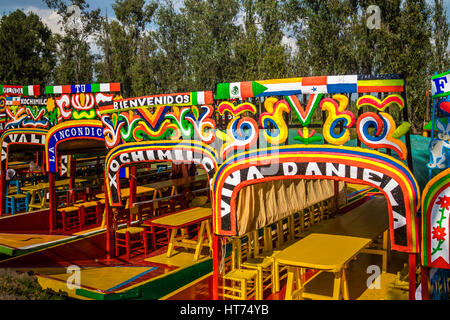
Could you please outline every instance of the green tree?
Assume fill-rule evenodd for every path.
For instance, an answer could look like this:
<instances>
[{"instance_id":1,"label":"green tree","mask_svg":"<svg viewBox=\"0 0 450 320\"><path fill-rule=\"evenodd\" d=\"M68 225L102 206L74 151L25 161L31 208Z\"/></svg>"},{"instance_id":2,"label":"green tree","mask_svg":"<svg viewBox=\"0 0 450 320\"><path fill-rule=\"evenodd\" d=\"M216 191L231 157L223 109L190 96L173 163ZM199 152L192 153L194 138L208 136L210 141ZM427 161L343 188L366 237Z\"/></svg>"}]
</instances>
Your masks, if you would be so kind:
<instances>
[{"instance_id":1,"label":"green tree","mask_svg":"<svg viewBox=\"0 0 450 320\"><path fill-rule=\"evenodd\" d=\"M91 44L93 37L100 27L100 9L93 10L89 10L89 6L85 0L71 0L70 5L63 0L45 0L48 7L56 10L58 14L62 17L62 34L56 36L56 41L57 65L54 70L54 82L58 84L69 84L90 83L93 79L93 73L94 55L91 51Z\"/></svg>"},{"instance_id":2,"label":"green tree","mask_svg":"<svg viewBox=\"0 0 450 320\"><path fill-rule=\"evenodd\" d=\"M305 60L301 69L307 69L303 75L340 74L352 72L356 72L356 67L355 50L352 39L352 23L351 19L355 9L355 5L352 5L351 1L345 1L334 0L328 1L310 0L306 1L296 0L291 0L286 3L287 20L296 32L297 44L299 49L297 53L298 57L295 61Z\"/></svg>"},{"instance_id":3,"label":"green tree","mask_svg":"<svg viewBox=\"0 0 450 320\"><path fill-rule=\"evenodd\" d=\"M266 0L241 0L243 15L239 36L233 45L234 53L234 65L236 66L235 77L235 81L244 80L266 79L286 77L288 58L288 49L282 42L284 33L283 8L278 1Z\"/></svg>"},{"instance_id":4,"label":"green tree","mask_svg":"<svg viewBox=\"0 0 450 320\"><path fill-rule=\"evenodd\" d=\"M238 33L238 27L233 23L239 9L239 4L237 0L209 0L205 1L197 0L185 0L183 6L180 11L188 22L186 31L188 38L185 39L192 44L188 48L188 57L187 62L189 67L188 76L188 90L201 90L211 88L218 82L223 81L229 81L233 76L234 67L232 63L232 47L231 45L236 38Z\"/></svg>"},{"instance_id":5,"label":"green tree","mask_svg":"<svg viewBox=\"0 0 450 320\"><path fill-rule=\"evenodd\" d=\"M45 26L37 15L33 13L26 14L20 10L16 10L8 15L3 16L0 21L0 49L2 53L0 56L0 81L4 84L15 84L20 85L39 84L43 84L50 80L52 70L55 63L55 59L53 53L53 38L50 30Z\"/></svg>"},{"instance_id":6,"label":"green tree","mask_svg":"<svg viewBox=\"0 0 450 320\"><path fill-rule=\"evenodd\" d=\"M178 92L187 91L188 86L189 68L188 63L190 46L196 45L190 41L187 31L189 22L186 16L182 13L176 11L173 2L169 0L159 7L155 15L155 19L156 29L154 34L154 38L158 46L155 55L155 63L157 67L154 71L154 75L158 92Z\"/></svg>"},{"instance_id":7,"label":"green tree","mask_svg":"<svg viewBox=\"0 0 450 320\"><path fill-rule=\"evenodd\" d=\"M433 45L433 60L431 72L435 71L439 73L450 69L450 57L448 48L449 44L449 40L450 30L449 25L447 21L446 10L443 0L434 0L433 15L432 19L433 23L432 31Z\"/></svg>"},{"instance_id":8,"label":"green tree","mask_svg":"<svg viewBox=\"0 0 450 320\"><path fill-rule=\"evenodd\" d=\"M106 17L102 24L102 31L98 37L98 44L103 53L103 57L102 62L97 65L98 78L102 81L114 81L121 82L122 94L126 96L141 95L153 88L150 69L151 69L150 61L154 47L151 37L147 34L146 27L152 20L153 15L157 7L155 2L145 5L145 0L116 0L112 6L117 19L109 23Z\"/></svg>"},{"instance_id":9,"label":"green tree","mask_svg":"<svg viewBox=\"0 0 450 320\"><path fill-rule=\"evenodd\" d=\"M393 51L388 60L381 64L380 72L387 73L399 73L404 75L407 86L407 98L410 122L412 126L412 133L416 134L421 132L426 106L426 92L430 85L430 66L432 57L431 30L430 11L425 0L407 0L403 3L398 20L398 30L396 34L392 34L386 38L387 42L386 50Z\"/></svg>"}]
</instances>

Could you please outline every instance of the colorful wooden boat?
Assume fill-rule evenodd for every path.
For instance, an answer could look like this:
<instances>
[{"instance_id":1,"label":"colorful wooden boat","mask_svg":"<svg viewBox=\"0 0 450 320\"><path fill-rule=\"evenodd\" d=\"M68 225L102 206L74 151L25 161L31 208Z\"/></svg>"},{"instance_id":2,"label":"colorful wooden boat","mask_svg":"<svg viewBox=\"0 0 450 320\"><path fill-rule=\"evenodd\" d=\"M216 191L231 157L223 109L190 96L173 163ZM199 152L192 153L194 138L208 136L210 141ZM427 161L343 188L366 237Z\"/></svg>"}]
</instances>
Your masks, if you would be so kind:
<instances>
[{"instance_id":1,"label":"colorful wooden boat","mask_svg":"<svg viewBox=\"0 0 450 320\"><path fill-rule=\"evenodd\" d=\"M212 91L176 93L112 100L93 106L99 120L67 120L51 128L46 136L46 163L51 189L54 184L58 161L56 149L61 138L76 144L74 137L88 139L97 147L104 143L108 149L105 161L105 188L104 233L4 261L0 266L34 270L46 286L68 290L76 297L103 299L136 298L163 298L186 287L202 287L210 299L235 298L266 298L262 279L269 279L273 299L303 295L303 290L292 292L290 284L308 281L327 268L302 262L286 266L287 260L277 260L275 253L303 240L306 222L308 230L334 219L338 209L346 206L345 184L365 185L360 198L340 213L344 217L366 203L372 204L381 197L385 201L378 214L388 218L381 249L367 249L375 239L360 242L365 244L344 259L335 272L336 280L346 276L345 269L350 260L364 251L385 257L387 248L387 234L391 240L390 249L405 253L409 259L409 298L414 300L416 259L419 248L417 212L419 208L419 187L414 177L404 80L398 75L363 76L359 75L343 75L229 83L221 83ZM170 260L171 246L179 246L186 238L187 230L178 241L172 229L187 228L189 224L157 223L158 218L145 213L145 206L165 198L139 199L135 167L155 162L193 163L204 169L209 190L212 234L206 233L205 240L211 248L204 257L178 249L175 256L188 256L189 263L178 265ZM140 234L137 243L145 250L148 244L142 239L155 234L152 225L172 230L169 245L134 258L125 258L116 251L118 237L127 233ZM50 194L49 230L55 229L57 212L55 195ZM129 179L126 185L128 202L124 203L125 188L120 178L125 167L129 167ZM189 221L200 226L196 234L203 235L208 226L197 216ZM121 226L118 220L123 213L129 217L136 213L138 219ZM351 110L349 101L352 94L357 94L356 112ZM359 138L356 146L348 146L352 131ZM395 122L388 108L399 108L399 118ZM90 279L112 279L106 283L94 282ZM347 235L333 234L340 241ZM355 227L357 232L363 230L364 224ZM74 286L78 274L82 283ZM343 289L342 296L349 297L347 290ZM278 271L283 271L283 279L278 278ZM303 267L301 275L295 267ZM131 243L127 234L126 247ZM199 238L194 246L202 245ZM341 294L338 287L335 298ZM76 117L85 115L81 110ZM174 199L178 192L168 197ZM240 287L237 283L249 285Z\"/></svg>"},{"instance_id":2,"label":"colorful wooden boat","mask_svg":"<svg viewBox=\"0 0 450 320\"><path fill-rule=\"evenodd\" d=\"M40 89L33 86L35 97L28 96L30 90L20 97L17 104L5 104L4 130L1 137L2 153L0 175L1 194L3 200L0 209L0 252L7 255L14 256L79 238L100 231L100 224L69 232L58 230L52 222L49 200L55 197L54 174L47 175L49 160L53 168L58 168L59 181L55 184L59 187L74 188L76 184L89 181L79 179L75 181L76 159L70 155L78 150L92 154L98 151L104 153L104 142L101 125L96 127L101 130L91 131L96 115L94 105L106 100L112 100L114 95L105 90L89 91L70 92L60 95L54 90L55 95L39 96ZM23 163L19 166L17 162L11 161L12 157L18 155L20 159L24 159L24 152L33 153L31 160L36 160L32 163ZM18 173L15 180L6 181L6 171L12 168ZM16 186L13 193L7 194L7 188L14 182ZM116 83L111 92L120 90L120 85ZM85 134L98 136L90 139L85 138ZM16 206L18 202L24 203L24 206ZM56 154L62 155L57 160ZM15 204L10 202L13 197Z\"/></svg>"},{"instance_id":3,"label":"colorful wooden boat","mask_svg":"<svg viewBox=\"0 0 450 320\"><path fill-rule=\"evenodd\" d=\"M450 71L431 76L433 102L431 127L437 130L431 130L430 155L430 160L427 165L429 173L429 181L422 192L422 215L421 246L421 288L419 295L424 299L448 299L449 294L447 282L449 265L448 234L449 227L448 220L450 209L450 137L450 126L448 121L450 117L449 99L450 93L450 87L445 83L449 80Z\"/></svg>"}]
</instances>

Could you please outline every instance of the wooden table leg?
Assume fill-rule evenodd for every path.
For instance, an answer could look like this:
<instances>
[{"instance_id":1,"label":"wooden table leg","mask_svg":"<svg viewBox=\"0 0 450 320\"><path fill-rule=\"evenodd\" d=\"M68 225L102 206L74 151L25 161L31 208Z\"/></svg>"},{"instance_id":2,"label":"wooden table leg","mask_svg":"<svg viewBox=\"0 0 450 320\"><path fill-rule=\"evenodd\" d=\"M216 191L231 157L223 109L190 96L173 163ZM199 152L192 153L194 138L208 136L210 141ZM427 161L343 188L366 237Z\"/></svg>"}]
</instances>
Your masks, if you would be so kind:
<instances>
[{"instance_id":1,"label":"wooden table leg","mask_svg":"<svg viewBox=\"0 0 450 320\"><path fill-rule=\"evenodd\" d=\"M195 248L194 261L197 261L200 255L201 251L203 247L203 238L205 230L205 223L207 223L207 220L203 221L202 221L200 225L200 229L198 234L197 243Z\"/></svg>"},{"instance_id":2,"label":"wooden table leg","mask_svg":"<svg viewBox=\"0 0 450 320\"><path fill-rule=\"evenodd\" d=\"M342 273L342 269L341 271L335 272L334 275L334 281L333 296L333 300L338 300L340 299L341 287Z\"/></svg>"},{"instance_id":3,"label":"wooden table leg","mask_svg":"<svg viewBox=\"0 0 450 320\"><path fill-rule=\"evenodd\" d=\"M347 275L347 269L346 267L342 269L342 277L343 295L343 299L345 300L349 300L348 282Z\"/></svg>"},{"instance_id":4,"label":"wooden table leg","mask_svg":"<svg viewBox=\"0 0 450 320\"><path fill-rule=\"evenodd\" d=\"M280 290L280 279L279 281L280 275L279 276L280 269L279 264L278 264L276 259L275 258L274 265L274 290L275 292L279 292Z\"/></svg>"},{"instance_id":5,"label":"wooden table leg","mask_svg":"<svg viewBox=\"0 0 450 320\"><path fill-rule=\"evenodd\" d=\"M382 256L382 272L387 272L387 264L390 257L389 240L389 230L386 230L383 234L383 241L382 248L384 252L384 253Z\"/></svg>"},{"instance_id":6,"label":"wooden table leg","mask_svg":"<svg viewBox=\"0 0 450 320\"><path fill-rule=\"evenodd\" d=\"M294 267L290 267L290 266L288 267L287 276L286 291L285 296L285 300L292 300L292 296L294 281Z\"/></svg>"},{"instance_id":7,"label":"wooden table leg","mask_svg":"<svg viewBox=\"0 0 450 320\"><path fill-rule=\"evenodd\" d=\"M293 299L298 297L301 299L303 298L303 294L304 288L301 280L300 273L300 268L291 266L288 266L287 276L286 291L285 300L293 300ZM296 289L294 292L294 284L296 284Z\"/></svg>"},{"instance_id":8,"label":"wooden table leg","mask_svg":"<svg viewBox=\"0 0 450 320\"><path fill-rule=\"evenodd\" d=\"M210 222L210 220L207 220L206 223L206 231L208 239L208 245L210 249L210 255L212 252L212 232Z\"/></svg>"},{"instance_id":9,"label":"wooden table leg","mask_svg":"<svg viewBox=\"0 0 450 320\"><path fill-rule=\"evenodd\" d=\"M31 192L31 197L28 208L28 212L29 212L33 209L32 208L31 204L34 204L36 196L36 192L35 190Z\"/></svg>"},{"instance_id":10,"label":"wooden table leg","mask_svg":"<svg viewBox=\"0 0 450 320\"><path fill-rule=\"evenodd\" d=\"M170 239L169 242L167 252L167 257L171 257L173 250L176 236L178 229L174 228L171 231Z\"/></svg>"}]
</instances>

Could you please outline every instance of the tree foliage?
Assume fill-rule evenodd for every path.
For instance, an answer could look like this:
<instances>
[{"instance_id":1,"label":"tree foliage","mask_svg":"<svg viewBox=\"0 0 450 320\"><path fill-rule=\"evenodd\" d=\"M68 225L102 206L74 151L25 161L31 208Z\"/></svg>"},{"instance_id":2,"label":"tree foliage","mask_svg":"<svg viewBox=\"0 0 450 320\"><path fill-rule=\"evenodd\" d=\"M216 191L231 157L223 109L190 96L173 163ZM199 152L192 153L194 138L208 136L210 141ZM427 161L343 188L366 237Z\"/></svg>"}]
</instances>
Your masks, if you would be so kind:
<instances>
[{"instance_id":1,"label":"tree foliage","mask_svg":"<svg viewBox=\"0 0 450 320\"><path fill-rule=\"evenodd\" d=\"M16 85L43 83L51 80L51 72L55 63L53 49L54 39L48 27L45 26L37 15L33 13L26 14L20 10L16 10L8 15L1 18L0 23L0 80L5 84L18 84Z\"/></svg>"}]
</instances>

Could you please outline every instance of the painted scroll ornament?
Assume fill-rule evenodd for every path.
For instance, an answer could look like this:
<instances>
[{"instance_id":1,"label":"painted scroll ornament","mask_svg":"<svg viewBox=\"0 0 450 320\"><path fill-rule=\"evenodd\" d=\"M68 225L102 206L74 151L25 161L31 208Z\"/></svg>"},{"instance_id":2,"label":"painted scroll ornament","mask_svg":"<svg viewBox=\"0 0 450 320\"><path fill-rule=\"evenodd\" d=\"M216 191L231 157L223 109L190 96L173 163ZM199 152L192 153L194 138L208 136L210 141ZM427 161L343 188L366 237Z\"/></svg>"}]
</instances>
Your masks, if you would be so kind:
<instances>
[{"instance_id":1,"label":"painted scroll ornament","mask_svg":"<svg viewBox=\"0 0 450 320\"><path fill-rule=\"evenodd\" d=\"M321 101L320 104L321 109L328 111L328 115L325 121L323 128L323 135L325 140L329 143L336 145L343 145L349 140L350 136L350 132L348 128L352 127L355 122L355 118L354 114L350 111L346 110L348 103L348 98L344 95L337 94L333 95L333 99L329 98L326 98ZM339 134L335 133L335 129L341 121L345 129Z\"/></svg>"},{"instance_id":2,"label":"painted scroll ornament","mask_svg":"<svg viewBox=\"0 0 450 320\"><path fill-rule=\"evenodd\" d=\"M13 128L17 128L21 126L22 122L27 118L27 114L26 113L25 108L17 108L17 106L9 106L5 108L5 109L8 119L6 124L5 129L6 130Z\"/></svg>"},{"instance_id":3,"label":"painted scroll ornament","mask_svg":"<svg viewBox=\"0 0 450 320\"><path fill-rule=\"evenodd\" d=\"M60 112L60 114L61 118L65 120L70 118L72 115L72 111L70 103L70 99L69 95L65 94L64 94L59 97L57 97L55 98L55 102Z\"/></svg>"},{"instance_id":4,"label":"painted scroll ornament","mask_svg":"<svg viewBox=\"0 0 450 320\"><path fill-rule=\"evenodd\" d=\"M173 123L177 125L179 130L175 132L171 139L179 139L182 137L187 137L192 138L193 134L193 127L191 123L187 120L186 116L190 111L190 107L173 107L171 112L168 112L165 117ZM176 133L179 133L178 137Z\"/></svg>"},{"instance_id":5,"label":"painted scroll ornament","mask_svg":"<svg viewBox=\"0 0 450 320\"><path fill-rule=\"evenodd\" d=\"M223 115L227 112L232 114L233 116L232 120L228 123L226 133L216 132L216 135L220 138L225 141L221 148L221 155L224 160L229 153L234 150L251 148L257 141L259 134L258 124L252 117L241 117L246 111L255 114L257 111L256 106L250 103L246 102L236 105L227 101L224 101L219 104L218 109L220 115Z\"/></svg>"},{"instance_id":6,"label":"painted scroll ornament","mask_svg":"<svg viewBox=\"0 0 450 320\"><path fill-rule=\"evenodd\" d=\"M216 126L214 119L211 118L214 114L214 108L209 105L201 105L200 109L196 106L192 106L191 113L186 115L186 118L190 123L194 129L195 133L199 139L207 144L212 143L215 139L214 130Z\"/></svg>"},{"instance_id":7,"label":"painted scroll ornament","mask_svg":"<svg viewBox=\"0 0 450 320\"><path fill-rule=\"evenodd\" d=\"M364 106L367 106L372 107L378 110L379 111L385 111L388 107L396 105L402 110L404 107L404 101L403 97L399 94L394 94L387 96L385 99L381 100L371 95L365 95L359 98L357 101L356 105L358 109Z\"/></svg>"},{"instance_id":8,"label":"painted scroll ornament","mask_svg":"<svg viewBox=\"0 0 450 320\"><path fill-rule=\"evenodd\" d=\"M264 128L263 134L268 143L272 145L276 145L284 143L288 137L288 128L283 116L284 113L290 113L290 108L286 100L279 100L272 97L268 97L264 102L264 106L267 112L263 112L260 116L259 121L260 126ZM273 130L269 129L272 125Z\"/></svg>"},{"instance_id":9,"label":"painted scroll ornament","mask_svg":"<svg viewBox=\"0 0 450 320\"><path fill-rule=\"evenodd\" d=\"M389 114L382 112L378 114L373 112L366 112L359 117L357 123L357 133L360 140L367 146L376 149L385 148L394 150L400 158L400 159L405 160L407 156L407 148L403 142L393 137L393 134L396 129L395 123L393 119ZM373 136L369 131L370 126L375 129Z\"/></svg>"},{"instance_id":10,"label":"painted scroll ornament","mask_svg":"<svg viewBox=\"0 0 450 320\"><path fill-rule=\"evenodd\" d=\"M249 149L254 146L258 138L259 134L258 124L253 118L249 117L234 117L229 123L227 127L226 140L221 149L221 155L224 160L232 151L237 150L242 150Z\"/></svg>"},{"instance_id":11,"label":"painted scroll ornament","mask_svg":"<svg viewBox=\"0 0 450 320\"><path fill-rule=\"evenodd\" d=\"M46 109L42 107L34 107L26 106L25 109L27 116L23 121L22 124L23 127L44 128L48 128L49 124L49 122L46 116Z\"/></svg>"},{"instance_id":12,"label":"painted scroll ornament","mask_svg":"<svg viewBox=\"0 0 450 320\"><path fill-rule=\"evenodd\" d=\"M74 120L87 119L91 119L95 118L96 114L94 107L95 103L95 96L91 93L81 93L79 94L73 94L71 97L71 101L72 107L76 110L73 110L72 116Z\"/></svg>"},{"instance_id":13,"label":"painted scroll ornament","mask_svg":"<svg viewBox=\"0 0 450 320\"><path fill-rule=\"evenodd\" d=\"M112 148L119 144L121 140L120 129L125 125L125 121L119 122L119 116L116 112L110 116L108 115L102 115L101 119L104 128L103 131L105 142L108 148Z\"/></svg>"},{"instance_id":14,"label":"painted scroll ornament","mask_svg":"<svg viewBox=\"0 0 450 320\"><path fill-rule=\"evenodd\" d=\"M232 113L231 114L236 117L246 112L250 112L254 114L258 111L257 110L256 108L253 104L246 102L236 105L228 101L224 101L219 104L218 109L220 115L222 115L226 112Z\"/></svg>"}]
</instances>

